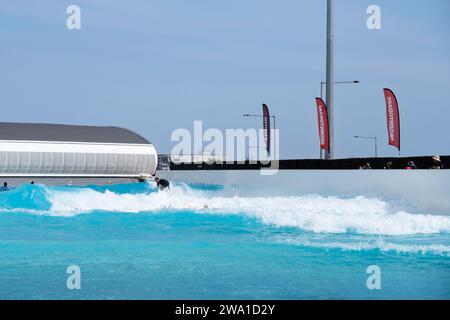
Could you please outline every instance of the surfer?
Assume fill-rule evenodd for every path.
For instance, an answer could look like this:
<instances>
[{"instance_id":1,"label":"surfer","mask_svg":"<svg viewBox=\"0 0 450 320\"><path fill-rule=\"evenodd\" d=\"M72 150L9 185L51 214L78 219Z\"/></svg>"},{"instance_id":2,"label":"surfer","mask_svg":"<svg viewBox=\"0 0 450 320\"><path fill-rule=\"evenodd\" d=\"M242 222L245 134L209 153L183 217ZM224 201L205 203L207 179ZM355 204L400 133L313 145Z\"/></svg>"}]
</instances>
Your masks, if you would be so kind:
<instances>
[{"instance_id":1,"label":"surfer","mask_svg":"<svg viewBox=\"0 0 450 320\"><path fill-rule=\"evenodd\" d=\"M8 187L8 183L6 182L4 182L2 187L0 187L0 191L8 191L11 189Z\"/></svg>"},{"instance_id":2,"label":"surfer","mask_svg":"<svg viewBox=\"0 0 450 320\"><path fill-rule=\"evenodd\" d=\"M168 180L157 178L159 177L155 177L155 181L160 190L165 190L166 188L170 190L170 182Z\"/></svg>"}]
</instances>

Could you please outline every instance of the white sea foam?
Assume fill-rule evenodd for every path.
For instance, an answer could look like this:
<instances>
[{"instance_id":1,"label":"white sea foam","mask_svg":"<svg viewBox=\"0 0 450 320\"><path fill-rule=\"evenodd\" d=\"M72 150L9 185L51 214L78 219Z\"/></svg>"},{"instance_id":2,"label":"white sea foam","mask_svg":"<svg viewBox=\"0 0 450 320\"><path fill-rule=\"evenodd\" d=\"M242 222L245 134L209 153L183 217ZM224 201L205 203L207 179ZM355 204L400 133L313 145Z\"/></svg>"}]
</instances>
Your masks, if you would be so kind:
<instances>
[{"instance_id":1,"label":"white sea foam","mask_svg":"<svg viewBox=\"0 0 450 320\"><path fill-rule=\"evenodd\" d=\"M342 199L335 197L323 197L316 195L312 195L292 197L266 197L262 198L236 197L222 197L219 192L209 192L191 189L184 186L177 186L168 192L152 192L148 194L119 194L109 191L101 192L86 188L67 190L50 189L46 191L51 208L48 214L60 216L68 216L95 211L124 212L130 213L172 211L190 211L200 214L227 214L246 215L258 219L264 223L282 227L294 227L317 233L339 233L352 232L362 234L392 235L427 234L450 232L450 217L410 213L392 209L388 202L374 198L357 197L349 199Z\"/></svg>"},{"instance_id":2,"label":"white sea foam","mask_svg":"<svg viewBox=\"0 0 450 320\"><path fill-rule=\"evenodd\" d=\"M340 249L346 251L357 251L378 250L382 252L408 253L413 254L430 254L446 256L450 256L450 246L441 244L407 244L390 242L383 239L379 239L372 241L364 241L342 242L337 241L321 242L309 239L305 237L302 237L298 239L284 239L280 242L288 243L296 245L326 249Z\"/></svg>"}]
</instances>

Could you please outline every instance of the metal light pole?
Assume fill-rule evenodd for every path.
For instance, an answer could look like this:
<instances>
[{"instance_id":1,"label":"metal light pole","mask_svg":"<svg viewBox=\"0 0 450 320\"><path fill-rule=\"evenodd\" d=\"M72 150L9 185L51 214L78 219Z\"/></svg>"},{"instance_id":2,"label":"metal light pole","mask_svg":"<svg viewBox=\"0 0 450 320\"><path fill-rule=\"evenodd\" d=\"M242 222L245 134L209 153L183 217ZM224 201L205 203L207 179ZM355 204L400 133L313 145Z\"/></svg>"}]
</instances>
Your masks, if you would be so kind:
<instances>
[{"instance_id":1,"label":"metal light pole","mask_svg":"<svg viewBox=\"0 0 450 320\"><path fill-rule=\"evenodd\" d=\"M355 139L370 139L374 140L374 144L375 158L379 157L378 156L377 147L377 137L375 136L354 136Z\"/></svg>"},{"instance_id":2,"label":"metal light pole","mask_svg":"<svg viewBox=\"0 0 450 320\"><path fill-rule=\"evenodd\" d=\"M327 41L326 68L326 105L328 110L329 134L329 144L330 150L325 152L325 159L334 159L334 119L333 114L334 92L334 76L333 71L334 69L333 64L334 60L333 55L334 50L333 49L334 34L333 25L333 0L327 0Z\"/></svg>"}]
</instances>

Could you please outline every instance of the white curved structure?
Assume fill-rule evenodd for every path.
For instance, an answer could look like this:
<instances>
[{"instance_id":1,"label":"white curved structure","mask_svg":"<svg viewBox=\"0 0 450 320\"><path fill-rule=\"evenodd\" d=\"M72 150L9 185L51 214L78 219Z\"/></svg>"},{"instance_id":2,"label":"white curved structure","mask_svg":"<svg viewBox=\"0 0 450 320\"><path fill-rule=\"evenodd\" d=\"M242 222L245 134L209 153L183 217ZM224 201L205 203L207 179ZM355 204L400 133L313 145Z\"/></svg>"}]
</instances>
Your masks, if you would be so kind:
<instances>
[{"instance_id":1,"label":"white curved structure","mask_svg":"<svg viewBox=\"0 0 450 320\"><path fill-rule=\"evenodd\" d=\"M30 181L47 184L77 184L75 185L122 183L145 180L155 172L157 161L157 153L152 144L142 137L126 129L115 127L102 127L42 124L0 123L0 184L7 183L11 186Z\"/></svg>"}]
</instances>

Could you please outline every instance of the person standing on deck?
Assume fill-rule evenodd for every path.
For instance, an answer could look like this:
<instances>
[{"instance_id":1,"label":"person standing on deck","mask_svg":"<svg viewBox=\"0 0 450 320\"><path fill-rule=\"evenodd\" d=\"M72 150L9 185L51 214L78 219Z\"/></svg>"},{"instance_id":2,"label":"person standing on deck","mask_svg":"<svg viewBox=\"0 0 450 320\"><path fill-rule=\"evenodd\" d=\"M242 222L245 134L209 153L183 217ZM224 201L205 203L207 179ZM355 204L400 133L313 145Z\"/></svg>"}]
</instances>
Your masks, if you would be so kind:
<instances>
[{"instance_id":1,"label":"person standing on deck","mask_svg":"<svg viewBox=\"0 0 450 320\"><path fill-rule=\"evenodd\" d=\"M439 155L437 155L432 157L433 165L429 168L432 169L442 169L443 167L441 160Z\"/></svg>"}]
</instances>

